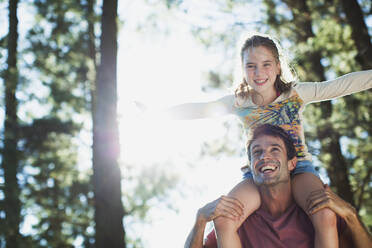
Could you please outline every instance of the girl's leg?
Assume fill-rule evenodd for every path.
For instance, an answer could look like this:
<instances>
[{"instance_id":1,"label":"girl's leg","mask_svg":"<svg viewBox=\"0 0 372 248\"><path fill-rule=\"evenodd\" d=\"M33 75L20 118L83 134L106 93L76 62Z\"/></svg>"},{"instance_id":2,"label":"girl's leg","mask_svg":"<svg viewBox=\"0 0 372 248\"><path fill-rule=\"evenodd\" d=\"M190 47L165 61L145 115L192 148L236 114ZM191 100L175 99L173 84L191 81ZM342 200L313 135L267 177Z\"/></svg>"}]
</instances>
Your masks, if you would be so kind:
<instances>
[{"instance_id":1,"label":"girl's leg","mask_svg":"<svg viewBox=\"0 0 372 248\"><path fill-rule=\"evenodd\" d=\"M338 248L338 243L337 222L336 215L331 209L326 208L321 210L310 216L313 225L315 230L315 248ZM303 172L305 173L297 174L293 177L292 184L293 193L296 203L307 213L307 199L311 192L319 190L324 190L323 183L318 177L313 174L308 172Z\"/></svg>"},{"instance_id":2,"label":"girl's leg","mask_svg":"<svg viewBox=\"0 0 372 248\"><path fill-rule=\"evenodd\" d=\"M242 247L240 239L237 232L238 229L247 217L252 213L260 207L261 201L259 193L257 187L254 183L252 179L245 179L233 188L228 195L229 196L237 199L244 205L243 214L239 219L233 220L222 216L218 217L214 220L215 230L216 230L218 247L221 248L229 248Z\"/></svg>"}]
</instances>

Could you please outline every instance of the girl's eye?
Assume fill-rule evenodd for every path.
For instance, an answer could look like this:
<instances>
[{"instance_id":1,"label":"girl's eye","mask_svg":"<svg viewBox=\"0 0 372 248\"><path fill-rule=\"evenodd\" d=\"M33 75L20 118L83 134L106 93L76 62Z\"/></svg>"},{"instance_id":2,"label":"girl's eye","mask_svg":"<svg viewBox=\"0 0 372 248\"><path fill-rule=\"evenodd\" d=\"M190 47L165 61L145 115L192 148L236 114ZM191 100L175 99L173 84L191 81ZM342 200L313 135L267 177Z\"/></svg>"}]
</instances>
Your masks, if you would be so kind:
<instances>
[{"instance_id":1,"label":"girl's eye","mask_svg":"<svg viewBox=\"0 0 372 248\"><path fill-rule=\"evenodd\" d=\"M271 66L271 64L264 64L265 67L267 67Z\"/></svg>"},{"instance_id":2,"label":"girl's eye","mask_svg":"<svg viewBox=\"0 0 372 248\"><path fill-rule=\"evenodd\" d=\"M255 68L255 66L253 65L246 65L246 68L251 69Z\"/></svg>"}]
</instances>

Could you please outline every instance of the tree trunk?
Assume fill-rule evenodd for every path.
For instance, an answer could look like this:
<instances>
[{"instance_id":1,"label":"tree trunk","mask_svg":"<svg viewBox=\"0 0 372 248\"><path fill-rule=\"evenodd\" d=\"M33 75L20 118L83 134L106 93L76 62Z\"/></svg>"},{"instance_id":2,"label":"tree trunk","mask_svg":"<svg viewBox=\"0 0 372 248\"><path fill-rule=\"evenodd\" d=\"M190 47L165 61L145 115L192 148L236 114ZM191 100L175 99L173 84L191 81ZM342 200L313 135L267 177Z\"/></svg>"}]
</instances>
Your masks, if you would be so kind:
<instances>
[{"instance_id":1,"label":"tree trunk","mask_svg":"<svg viewBox=\"0 0 372 248\"><path fill-rule=\"evenodd\" d=\"M97 67L97 61L96 57L97 55L97 51L95 43L96 39L94 25L95 27L95 19L94 6L96 1L94 0L88 0L87 3L87 10L86 17L88 21L88 34L89 38L88 43L89 48L88 55L92 62L93 63L92 67L93 68L89 67L89 75L93 75L92 77L88 77L88 83L89 83L88 87L90 95L90 105L92 116L92 120L94 120L94 114L95 112L94 108L95 98L96 77Z\"/></svg>"},{"instance_id":2,"label":"tree trunk","mask_svg":"<svg viewBox=\"0 0 372 248\"><path fill-rule=\"evenodd\" d=\"M306 3L306 0L283 0L289 6L292 13L294 25L296 28L295 33L296 31L296 43L303 42L305 43L309 38L315 37L312 28L312 22L311 13ZM324 69L320 61L322 57L320 51L313 50L306 53L306 60L310 62L310 66L308 68L304 68L307 70L307 77L309 77L304 80L315 81L325 81L325 76ZM299 62L300 64L304 64L300 61Z\"/></svg>"},{"instance_id":3,"label":"tree trunk","mask_svg":"<svg viewBox=\"0 0 372 248\"><path fill-rule=\"evenodd\" d=\"M317 129L317 135L321 143L323 151L322 152L330 155L331 156L329 164L327 167L327 172L331 182L332 186L336 187L338 195L340 195L343 199L356 206L354 197L352 196L354 195L351 189L350 182L348 175L348 168L347 163L344 157L341 152L341 146L340 142L341 136L331 125L331 123L327 123L326 125L320 126ZM325 107L321 110L324 111Z\"/></svg>"},{"instance_id":4,"label":"tree trunk","mask_svg":"<svg viewBox=\"0 0 372 248\"><path fill-rule=\"evenodd\" d=\"M325 125L317 127L317 135L322 145L323 152L326 152L331 156L330 163L327 167L327 172L330 179L331 185L335 187L339 195L352 204L355 204L348 175L347 164L342 154L339 139L340 137L330 121L327 121ZM289 6L292 12L295 25L298 29L297 36L298 42L306 42L306 40L315 36L312 30L312 20L310 12L307 5L306 0L285 0L284 2ZM321 55L319 51L313 51L306 55L310 64L309 68L304 68L308 71L311 78L307 78L306 80L315 81L325 81L325 76L324 69L321 63ZM319 103L322 113L322 118L329 119L332 114L332 105L330 101ZM326 137L332 137L330 142L323 142Z\"/></svg>"},{"instance_id":5,"label":"tree trunk","mask_svg":"<svg viewBox=\"0 0 372 248\"><path fill-rule=\"evenodd\" d=\"M4 171L4 210L6 215L5 220L6 225L5 230L6 247L16 248L20 247L21 243L19 229L21 219L20 210L20 191L17 179L17 175L19 164L19 154L17 150L18 136L18 128L17 109L18 103L16 97L16 92L18 81L17 58L18 30L17 8L18 2L17 0L9 0L9 28L7 48L8 53L7 62L8 67L4 74L5 88L5 112L4 135L4 145L2 157L2 167Z\"/></svg>"},{"instance_id":6,"label":"tree trunk","mask_svg":"<svg viewBox=\"0 0 372 248\"><path fill-rule=\"evenodd\" d=\"M125 247L123 220L124 211L121 199L121 177L120 170L118 166L119 148L119 143L117 119L117 86L116 77L117 55L117 0L103 0L102 25L102 29L100 49L101 59L97 74L97 83L95 101L95 107L93 137L93 180L95 200L96 244L96 248L102 248L106 247L115 248L121 248Z\"/></svg>"},{"instance_id":7,"label":"tree trunk","mask_svg":"<svg viewBox=\"0 0 372 248\"><path fill-rule=\"evenodd\" d=\"M343 11L345 12L347 20L352 29L352 37L358 52L356 59L362 67L362 69L366 70L372 68L372 46L371 39L369 35L367 26L366 25L362 11L357 1L358 0L341 0Z\"/></svg>"}]
</instances>

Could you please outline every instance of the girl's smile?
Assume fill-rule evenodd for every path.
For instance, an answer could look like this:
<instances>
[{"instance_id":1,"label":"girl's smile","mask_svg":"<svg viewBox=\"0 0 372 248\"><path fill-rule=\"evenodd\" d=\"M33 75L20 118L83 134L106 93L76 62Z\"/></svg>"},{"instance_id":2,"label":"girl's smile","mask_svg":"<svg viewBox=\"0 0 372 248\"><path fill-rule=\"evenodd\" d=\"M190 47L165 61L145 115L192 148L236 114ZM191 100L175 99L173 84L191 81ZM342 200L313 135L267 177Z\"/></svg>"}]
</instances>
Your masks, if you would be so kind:
<instances>
[{"instance_id":1,"label":"girl's smile","mask_svg":"<svg viewBox=\"0 0 372 248\"><path fill-rule=\"evenodd\" d=\"M247 49L243 52L243 56L244 76L248 84L253 90L261 95L264 99L263 103L270 103L275 99L277 94L274 85L277 77L280 73L280 64L275 58L271 51L267 48L263 46L256 47L252 47Z\"/></svg>"}]
</instances>

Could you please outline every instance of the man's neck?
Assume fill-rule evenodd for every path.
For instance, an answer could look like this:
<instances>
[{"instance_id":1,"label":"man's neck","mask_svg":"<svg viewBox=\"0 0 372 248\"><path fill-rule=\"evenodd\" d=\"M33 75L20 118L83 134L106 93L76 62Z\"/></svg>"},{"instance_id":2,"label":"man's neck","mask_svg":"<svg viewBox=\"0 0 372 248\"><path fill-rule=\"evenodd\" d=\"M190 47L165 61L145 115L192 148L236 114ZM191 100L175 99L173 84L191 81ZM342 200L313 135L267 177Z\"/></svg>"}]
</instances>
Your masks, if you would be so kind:
<instances>
[{"instance_id":1,"label":"man's neck","mask_svg":"<svg viewBox=\"0 0 372 248\"><path fill-rule=\"evenodd\" d=\"M280 183L276 185L271 186L263 185L259 186L261 197L261 208L271 214L274 218L281 216L294 202L291 189L291 185L290 181L284 183Z\"/></svg>"}]
</instances>

